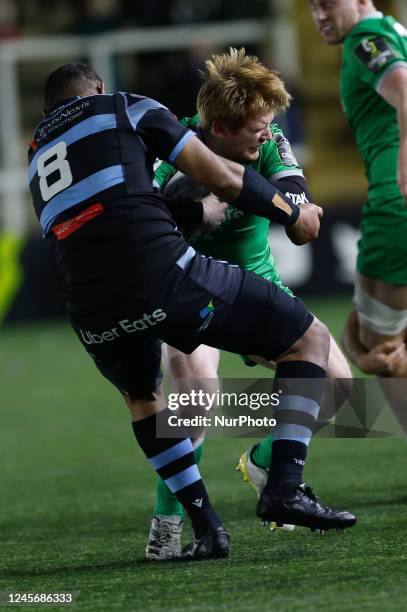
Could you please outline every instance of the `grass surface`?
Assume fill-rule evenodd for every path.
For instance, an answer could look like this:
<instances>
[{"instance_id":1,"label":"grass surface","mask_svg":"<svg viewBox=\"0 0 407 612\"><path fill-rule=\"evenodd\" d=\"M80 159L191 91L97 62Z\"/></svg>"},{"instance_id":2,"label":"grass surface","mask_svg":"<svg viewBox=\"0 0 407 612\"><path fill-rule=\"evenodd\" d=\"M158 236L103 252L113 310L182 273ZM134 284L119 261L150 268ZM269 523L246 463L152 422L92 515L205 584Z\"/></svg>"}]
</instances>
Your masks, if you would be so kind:
<instances>
[{"instance_id":1,"label":"grass surface","mask_svg":"<svg viewBox=\"0 0 407 612\"><path fill-rule=\"evenodd\" d=\"M233 467L242 450L250 443L246 440L213 438L207 441L202 469L212 500L232 535L232 554L228 560L189 564L148 564L142 559L154 500L154 475L135 443L127 414L118 393L101 378L67 325L62 323L7 329L0 334L0 383L2 415L0 442L2 448L0 523L0 590L37 592L71 590L80 591L75 610L277 610L406 610L407 520L407 449L404 441L393 437L379 440L314 440L304 475L325 501L356 512L359 521L356 527L342 535L335 532L319 536L304 529L273 533L261 527L254 514L255 496L251 488L241 482ZM310 305L337 333L344 322L349 303L345 300L325 300ZM224 376L250 376L237 357L226 357L221 364ZM185 542L190 536L189 528L185 530Z\"/></svg>"}]
</instances>

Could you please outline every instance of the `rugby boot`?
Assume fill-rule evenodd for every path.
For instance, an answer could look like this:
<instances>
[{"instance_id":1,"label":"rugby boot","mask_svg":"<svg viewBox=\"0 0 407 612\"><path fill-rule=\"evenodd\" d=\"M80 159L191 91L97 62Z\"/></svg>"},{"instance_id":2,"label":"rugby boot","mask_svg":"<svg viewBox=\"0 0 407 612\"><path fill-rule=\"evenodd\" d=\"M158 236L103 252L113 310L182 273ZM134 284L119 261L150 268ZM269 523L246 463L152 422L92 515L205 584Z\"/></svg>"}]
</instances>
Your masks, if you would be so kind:
<instances>
[{"instance_id":1,"label":"rugby boot","mask_svg":"<svg viewBox=\"0 0 407 612\"><path fill-rule=\"evenodd\" d=\"M291 492L282 494L271 490L271 488L266 486L260 496L255 513L264 521L273 521L279 526L287 522L292 524L311 528L311 530L323 532L330 529L335 529L342 530L353 526L356 522L356 517L352 514L346 511L340 511L330 508L322 503L315 495L310 487L303 484L294 487Z\"/></svg>"},{"instance_id":2,"label":"rugby boot","mask_svg":"<svg viewBox=\"0 0 407 612\"><path fill-rule=\"evenodd\" d=\"M183 524L181 517L177 516L170 516L158 515L152 518L150 531L145 553L146 560L157 561L172 560L179 557L181 553L181 539Z\"/></svg>"},{"instance_id":3,"label":"rugby boot","mask_svg":"<svg viewBox=\"0 0 407 612\"><path fill-rule=\"evenodd\" d=\"M236 467L236 471L240 472L244 481L251 485L255 491L258 498L259 498L267 482L269 472L269 468L263 468L254 463L252 458L252 454L258 444L257 444L243 452ZM282 524L281 529L288 531L293 531L296 526L289 524ZM271 522L270 525L271 530L278 528L275 522Z\"/></svg>"},{"instance_id":4,"label":"rugby boot","mask_svg":"<svg viewBox=\"0 0 407 612\"><path fill-rule=\"evenodd\" d=\"M257 444L243 452L236 467L236 471L240 472L243 478L243 481L251 485L255 491L258 498L259 498L261 493L267 482L269 470L268 468L263 468L255 464L252 458L252 454L258 444Z\"/></svg>"},{"instance_id":5,"label":"rugby boot","mask_svg":"<svg viewBox=\"0 0 407 612\"><path fill-rule=\"evenodd\" d=\"M182 551L180 559L186 561L195 561L222 558L227 557L230 550L230 541L228 533L222 525L221 527L211 529L198 538L195 538L193 542L185 547Z\"/></svg>"}]
</instances>

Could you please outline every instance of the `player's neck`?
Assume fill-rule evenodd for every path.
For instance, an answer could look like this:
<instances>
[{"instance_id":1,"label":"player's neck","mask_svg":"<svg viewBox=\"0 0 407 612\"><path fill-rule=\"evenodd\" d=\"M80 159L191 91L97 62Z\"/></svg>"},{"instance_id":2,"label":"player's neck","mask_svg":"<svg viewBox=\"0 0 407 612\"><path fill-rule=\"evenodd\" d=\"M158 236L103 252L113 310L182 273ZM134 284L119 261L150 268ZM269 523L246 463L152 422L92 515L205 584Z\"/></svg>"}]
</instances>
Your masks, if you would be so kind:
<instances>
[{"instance_id":1,"label":"player's neck","mask_svg":"<svg viewBox=\"0 0 407 612\"><path fill-rule=\"evenodd\" d=\"M375 6L371 5L370 6L361 8L360 12L359 21L358 19L359 22L370 18L378 18L383 17L383 13L377 10Z\"/></svg>"},{"instance_id":2,"label":"player's neck","mask_svg":"<svg viewBox=\"0 0 407 612\"><path fill-rule=\"evenodd\" d=\"M222 140L212 135L210 131L202 130L203 142L215 153L220 156L229 158L230 157L222 145Z\"/></svg>"}]
</instances>

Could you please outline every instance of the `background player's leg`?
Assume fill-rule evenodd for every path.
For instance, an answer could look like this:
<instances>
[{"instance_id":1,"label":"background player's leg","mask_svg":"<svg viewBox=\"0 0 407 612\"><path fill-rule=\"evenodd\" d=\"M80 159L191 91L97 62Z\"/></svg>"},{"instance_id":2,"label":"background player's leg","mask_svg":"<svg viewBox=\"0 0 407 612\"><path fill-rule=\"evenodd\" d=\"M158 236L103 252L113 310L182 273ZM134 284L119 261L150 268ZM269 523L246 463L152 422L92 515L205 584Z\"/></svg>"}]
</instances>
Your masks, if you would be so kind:
<instances>
[{"instance_id":1,"label":"background player's leg","mask_svg":"<svg viewBox=\"0 0 407 612\"><path fill-rule=\"evenodd\" d=\"M358 315L359 335L360 342L368 352L376 350L381 346L392 346L393 342L395 347L393 354L397 353L398 358L397 364L390 372L378 380L404 435L407 435L407 413L405 400L406 396L405 384L391 379L397 379L407 378L407 355L406 348L407 326L407 286L401 286L390 284L358 274L356 282L358 286L355 293L355 307Z\"/></svg>"}]
</instances>

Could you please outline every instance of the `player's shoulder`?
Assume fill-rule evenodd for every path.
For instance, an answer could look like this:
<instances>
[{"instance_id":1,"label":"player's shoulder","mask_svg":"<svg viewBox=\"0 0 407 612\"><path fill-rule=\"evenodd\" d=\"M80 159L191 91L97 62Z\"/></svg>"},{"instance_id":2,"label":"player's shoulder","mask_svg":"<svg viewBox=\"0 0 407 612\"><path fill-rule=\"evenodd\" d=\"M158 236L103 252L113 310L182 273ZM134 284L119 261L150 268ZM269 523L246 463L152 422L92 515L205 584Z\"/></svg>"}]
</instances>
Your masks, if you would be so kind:
<instances>
[{"instance_id":1,"label":"player's shoulder","mask_svg":"<svg viewBox=\"0 0 407 612\"><path fill-rule=\"evenodd\" d=\"M283 132L278 123L272 121L269 125L270 132L273 138L264 142L260 149L260 154L267 155L277 150L278 146L278 142L283 138L285 138Z\"/></svg>"},{"instance_id":2,"label":"player's shoulder","mask_svg":"<svg viewBox=\"0 0 407 612\"><path fill-rule=\"evenodd\" d=\"M180 123L185 126L195 131L198 127L200 122L199 114L196 114L192 116L186 116L182 118L181 117Z\"/></svg>"},{"instance_id":3,"label":"player's shoulder","mask_svg":"<svg viewBox=\"0 0 407 612\"><path fill-rule=\"evenodd\" d=\"M259 159L252 166L264 176L270 177L282 171L289 170L298 169L298 174L302 174L288 139L281 128L278 123L274 122L270 124L270 131L273 138L265 142L261 147L259 151Z\"/></svg>"},{"instance_id":4,"label":"player's shoulder","mask_svg":"<svg viewBox=\"0 0 407 612\"><path fill-rule=\"evenodd\" d=\"M265 156L274 154L279 156L282 163L288 163L291 165L297 165L297 162L292 152L289 140L286 136L278 123L274 122L270 124L270 130L272 137L272 139L265 142L259 151Z\"/></svg>"},{"instance_id":5,"label":"player's shoulder","mask_svg":"<svg viewBox=\"0 0 407 612\"><path fill-rule=\"evenodd\" d=\"M362 70L368 70L369 73L379 76L392 63L397 60L401 60L405 61L406 57L407 41L407 30L391 16L386 17L366 19L358 23L351 31L344 41L344 58L345 66L349 67L358 73Z\"/></svg>"},{"instance_id":6,"label":"player's shoulder","mask_svg":"<svg viewBox=\"0 0 407 612\"><path fill-rule=\"evenodd\" d=\"M365 46L369 42L379 41L383 40L392 43L396 43L401 38L407 38L407 30L402 24L398 22L391 16L384 16L376 18L365 19L357 23L344 40L344 50L355 54L356 50L362 46L365 40Z\"/></svg>"}]
</instances>

